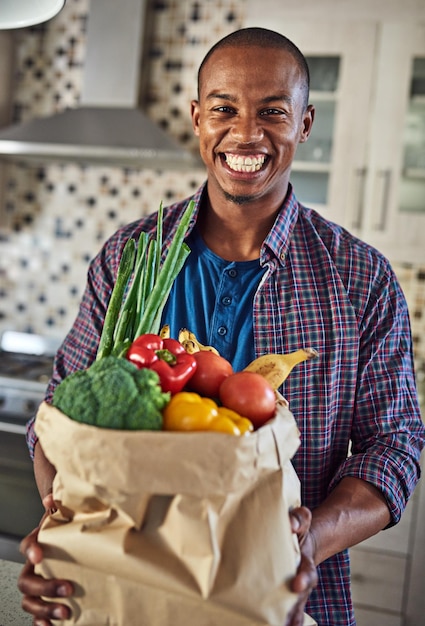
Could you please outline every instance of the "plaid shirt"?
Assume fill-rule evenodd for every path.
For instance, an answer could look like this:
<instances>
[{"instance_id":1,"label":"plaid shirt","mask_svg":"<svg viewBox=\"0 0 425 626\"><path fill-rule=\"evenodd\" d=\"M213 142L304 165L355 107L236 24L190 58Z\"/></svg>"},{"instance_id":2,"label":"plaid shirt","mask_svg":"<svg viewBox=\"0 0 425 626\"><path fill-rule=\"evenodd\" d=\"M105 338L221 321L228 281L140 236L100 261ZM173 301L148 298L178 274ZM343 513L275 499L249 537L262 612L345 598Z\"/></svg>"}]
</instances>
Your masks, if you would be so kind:
<instances>
[{"instance_id":1,"label":"plaid shirt","mask_svg":"<svg viewBox=\"0 0 425 626\"><path fill-rule=\"evenodd\" d=\"M385 495L394 523L398 521L420 475L419 459L425 438L416 393L408 312L403 294L388 262L380 253L313 211L300 205L290 190L273 228L262 246L260 262L266 271L254 298L253 316L255 353L286 353L308 345L319 351L319 359L297 365L280 390L288 400L301 432L301 445L292 462L302 483L302 503L314 510L343 476L354 476L375 485ZM57 354L53 378L47 390L47 401L60 380L75 370L86 368L94 360L105 313L125 240L144 231L155 231L156 217L152 214L119 230L104 246L89 268L87 285L75 323ZM319 565L319 584L310 597L306 610L322 626L350 626L355 624L350 595L349 551L343 551ZM169 207L164 213L164 238L172 238L181 213L188 204L188 200ZM31 454L36 441L32 420L28 425L28 442ZM203 186L194 196L198 210L204 190ZM350 441L353 454L347 455ZM190 229L196 222L196 211Z\"/></svg>"}]
</instances>

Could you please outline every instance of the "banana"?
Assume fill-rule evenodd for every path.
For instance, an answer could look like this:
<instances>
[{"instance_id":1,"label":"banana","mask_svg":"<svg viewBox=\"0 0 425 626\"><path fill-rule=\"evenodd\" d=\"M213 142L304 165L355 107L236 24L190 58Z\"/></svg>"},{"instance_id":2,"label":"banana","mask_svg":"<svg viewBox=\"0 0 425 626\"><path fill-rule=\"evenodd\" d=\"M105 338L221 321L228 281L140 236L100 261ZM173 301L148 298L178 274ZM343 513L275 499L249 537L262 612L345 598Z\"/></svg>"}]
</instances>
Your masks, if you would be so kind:
<instances>
[{"instance_id":1,"label":"banana","mask_svg":"<svg viewBox=\"0 0 425 626\"><path fill-rule=\"evenodd\" d=\"M287 354L267 354L259 357L246 366L245 371L249 371L261 374L270 384L274 390L278 389L288 377L294 366L304 361L318 357L318 352L312 348L303 348Z\"/></svg>"},{"instance_id":2,"label":"banana","mask_svg":"<svg viewBox=\"0 0 425 626\"><path fill-rule=\"evenodd\" d=\"M160 330L159 335L161 338L162 339L166 339L170 338L170 328L169 324L165 324Z\"/></svg>"},{"instance_id":3,"label":"banana","mask_svg":"<svg viewBox=\"0 0 425 626\"><path fill-rule=\"evenodd\" d=\"M185 328L184 328L179 331L178 340L189 354L192 354L199 351L209 351L213 352L218 355L220 354L213 346L209 346L201 344L197 339L194 333Z\"/></svg>"}]
</instances>

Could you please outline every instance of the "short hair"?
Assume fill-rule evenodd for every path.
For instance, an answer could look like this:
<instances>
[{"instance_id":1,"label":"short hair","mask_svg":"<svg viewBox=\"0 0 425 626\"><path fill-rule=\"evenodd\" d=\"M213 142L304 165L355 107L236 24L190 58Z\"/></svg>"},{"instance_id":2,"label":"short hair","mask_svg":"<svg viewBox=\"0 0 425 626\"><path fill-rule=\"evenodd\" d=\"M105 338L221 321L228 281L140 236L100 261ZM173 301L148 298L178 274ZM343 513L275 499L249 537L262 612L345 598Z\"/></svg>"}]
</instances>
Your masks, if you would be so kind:
<instances>
[{"instance_id":1,"label":"short hair","mask_svg":"<svg viewBox=\"0 0 425 626\"><path fill-rule=\"evenodd\" d=\"M304 109L308 106L310 83L310 74L308 65L305 57L298 47L289 39L285 36L275 31L258 27L249 27L235 31L224 37L214 44L206 54L199 67L197 80L198 90L198 99L200 92L200 83L202 71L205 65L214 52L222 48L231 47L258 46L268 48L278 48L286 51L292 55L300 70L303 81L304 103Z\"/></svg>"}]
</instances>

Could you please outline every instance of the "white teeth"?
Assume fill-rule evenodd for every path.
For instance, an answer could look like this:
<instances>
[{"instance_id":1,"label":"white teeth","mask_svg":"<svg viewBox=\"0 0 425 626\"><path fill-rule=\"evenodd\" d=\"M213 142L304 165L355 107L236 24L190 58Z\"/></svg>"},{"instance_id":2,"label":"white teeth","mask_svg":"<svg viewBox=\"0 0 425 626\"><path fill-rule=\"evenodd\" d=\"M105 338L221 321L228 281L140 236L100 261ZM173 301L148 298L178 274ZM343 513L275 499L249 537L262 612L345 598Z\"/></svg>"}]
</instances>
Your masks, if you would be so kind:
<instances>
[{"instance_id":1,"label":"white teeth","mask_svg":"<svg viewBox=\"0 0 425 626\"><path fill-rule=\"evenodd\" d=\"M235 171L244 172L254 172L259 170L262 166L265 160L265 155L259 156L253 156L245 157L238 155L226 154L226 161L229 167Z\"/></svg>"}]
</instances>

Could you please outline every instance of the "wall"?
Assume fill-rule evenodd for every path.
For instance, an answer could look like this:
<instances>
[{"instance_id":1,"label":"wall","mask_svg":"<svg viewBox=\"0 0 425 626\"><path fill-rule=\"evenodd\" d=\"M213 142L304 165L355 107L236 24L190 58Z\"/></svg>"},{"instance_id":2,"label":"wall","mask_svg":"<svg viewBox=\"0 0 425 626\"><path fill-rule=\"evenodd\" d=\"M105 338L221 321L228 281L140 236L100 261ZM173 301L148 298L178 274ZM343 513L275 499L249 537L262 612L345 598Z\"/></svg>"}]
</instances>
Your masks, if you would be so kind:
<instances>
[{"instance_id":1,"label":"wall","mask_svg":"<svg viewBox=\"0 0 425 626\"><path fill-rule=\"evenodd\" d=\"M285 16L288 20L301 17L305 17L313 21L320 20L324 18L331 21L372 20L380 20L385 19L391 21L396 21L412 19L417 20L425 18L425 3L421 0L373 0L373 3L369 0L319 0L284 0ZM247 4L250 17L272 15L276 5L275 0L263 0L259 2L252 2L248 0Z\"/></svg>"},{"instance_id":2,"label":"wall","mask_svg":"<svg viewBox=\"0 0 425 626\"><path fill-rule=\"evenodd\" d=\"M111 167L47 166L31 167L8 165L6 169L3 226L1 233L0 288L0 330L11 328L63 337L73 321L84 284L88 263L105 239L121 225L156 209L162 199L166 203L185 197L194 191L204 179L204 170L187 173L126 170ZM151 117L189 147L196 148L189 116L189 102L195 95L197 67L212 38L219 37L241 26L236 3L226 0L222 2L206 2L201 10L198 2L153 2L153 32L148 70L147 111ZM85 42L85 29L89 0L68 0L63 11L47 25L16 31L16 69L14 81L13 121L22 121L77 105L81 89Z\"/></svg>"},{"instance_id":3,"label":"wall","mask_svg":"<svg viewBox=\"0 0 425 626\"><path fill-rule=\"evenodd\" d=\"M73 321L84 284L88 263L105 239L121 225L157 208L161 200L167 203L189 195L204 179L204 170L187 173L127 170L110 167L82 167L70 165L31 166L9 165L5 166L5 178L3 227L0 232L0 331L11 328L63 337ZM189 148L196 149L189 118L189 101L195 96L197 67L208 47L220 37L243 25L245 9L251 1L209 0L202 2L176 0L150 3L152 14L152 30L149 59L145 67L147 74L147 111L149 116ZM68 0L63 11L48 24L14 32L16 53L13 99L13 121L24 121L38 115L45 115L77 105L80 94L85 46L85 27L90 0ZM406 294L411 312L416 356L425 360L425 267L397 266L396 270Z\"/></svg>"}]
</instances>

